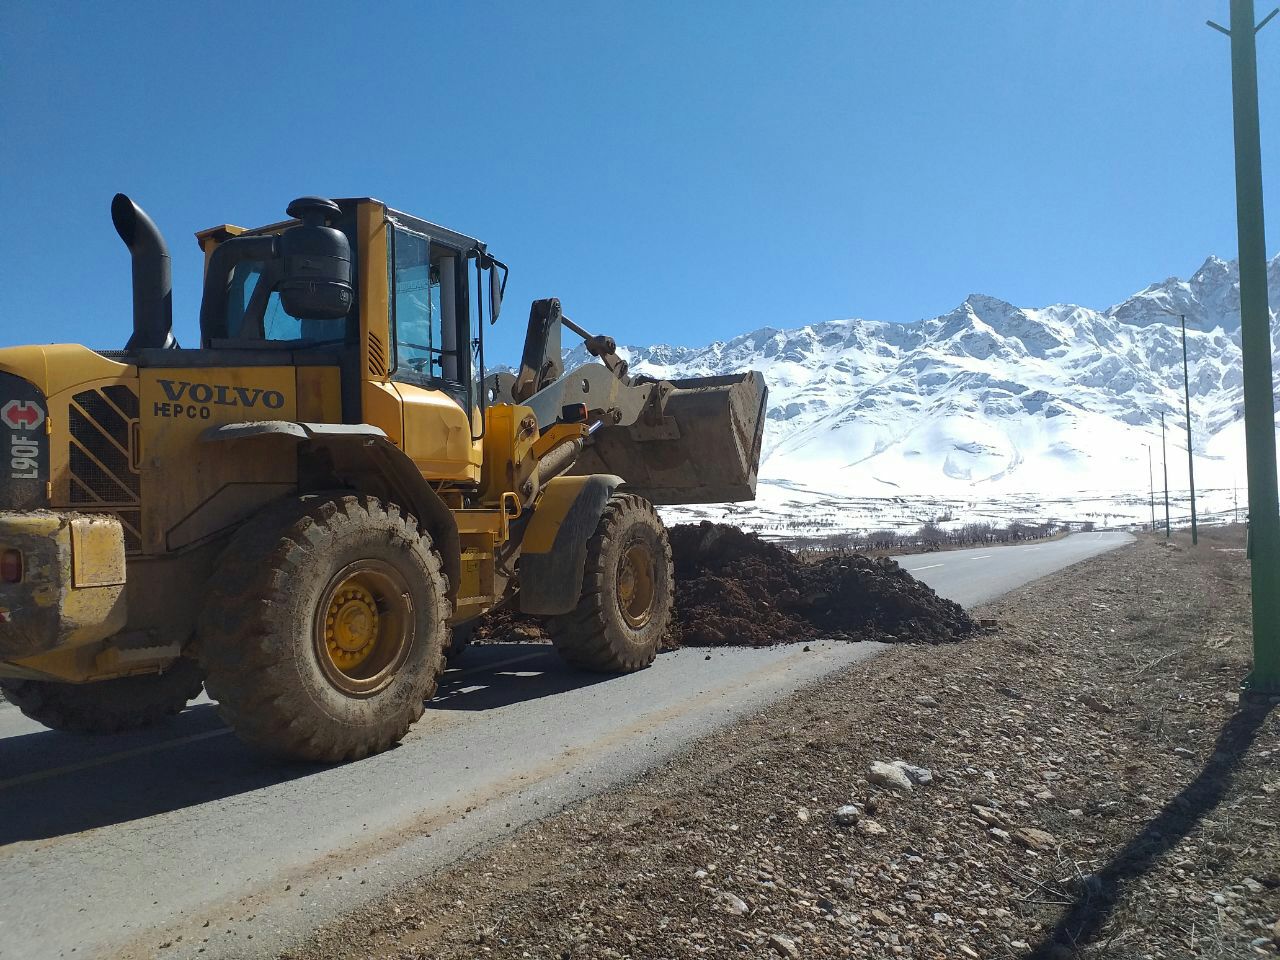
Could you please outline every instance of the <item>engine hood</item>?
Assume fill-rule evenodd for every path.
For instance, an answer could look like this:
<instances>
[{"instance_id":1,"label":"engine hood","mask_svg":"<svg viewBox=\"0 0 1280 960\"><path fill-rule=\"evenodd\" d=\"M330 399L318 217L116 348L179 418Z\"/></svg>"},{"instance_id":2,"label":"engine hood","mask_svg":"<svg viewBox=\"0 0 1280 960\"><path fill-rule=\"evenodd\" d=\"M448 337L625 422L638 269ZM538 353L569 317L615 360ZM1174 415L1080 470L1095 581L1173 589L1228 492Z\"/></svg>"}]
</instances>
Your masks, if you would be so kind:
<instances>
[{"instance_id":1,"label":"engine hood","mask_svg":"<svg viewBox=\"0 0 1280 960\"><path fill-rule=\"evenodd\" d=\"M39 389L47 398L90 381L129 376L130 365L117 362L81 345L73 344L53 344L53 345L0 348L0 371L22 378Z\"/></svg>"}]
</instances>

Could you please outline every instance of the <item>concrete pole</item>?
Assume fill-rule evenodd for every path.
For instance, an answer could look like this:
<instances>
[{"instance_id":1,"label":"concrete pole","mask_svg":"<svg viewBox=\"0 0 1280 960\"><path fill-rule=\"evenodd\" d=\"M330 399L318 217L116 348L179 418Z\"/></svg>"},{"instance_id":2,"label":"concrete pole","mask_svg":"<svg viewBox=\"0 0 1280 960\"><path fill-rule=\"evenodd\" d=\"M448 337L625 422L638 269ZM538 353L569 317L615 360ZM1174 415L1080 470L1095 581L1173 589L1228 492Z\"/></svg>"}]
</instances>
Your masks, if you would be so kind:
<instances>
[{"instance_id":1,"label":"concrete pole","mask_svg":"<svg viewBox=\"0 0 1280 960\"><path fill-rule=\"evenodd\" d=\"M1182 346L1184 369L1184 392L1186 419L1187 442L1192 540L1193 545L1198 545L1197 518L1195 496L1191 417L1189 395L1189 381L1185 315L1180 315L1182 339Z\"/></svg>"},{"instance_id":2,"label":"concrete pole","mask_svg":"<svg viewBox=\"0 0 1280 960\"><path fill-rule=\"evenodd\" d=\"M1274 405L1267 279L1255 34L1274 14L1255 27L1253 0L1230 0L1230 30L1210 24L1230 37L1231 53L1236 189L1249 517L1250 524L1253 645L1254 667L1244 684L1248 690L1261 694L1280 693L1280 504L1278 500Z\"/></svg>"}]
</instances>

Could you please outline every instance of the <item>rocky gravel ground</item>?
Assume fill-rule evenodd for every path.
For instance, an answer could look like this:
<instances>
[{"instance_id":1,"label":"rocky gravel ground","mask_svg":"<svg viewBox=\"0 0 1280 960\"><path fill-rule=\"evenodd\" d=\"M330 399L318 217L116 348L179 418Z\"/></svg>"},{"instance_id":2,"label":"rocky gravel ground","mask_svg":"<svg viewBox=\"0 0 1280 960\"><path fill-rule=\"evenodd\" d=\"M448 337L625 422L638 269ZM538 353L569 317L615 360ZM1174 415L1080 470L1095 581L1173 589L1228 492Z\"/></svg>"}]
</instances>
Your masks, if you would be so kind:
<instances>
[{"instance_id":1,"label":"rocky gravel ground","mask_svg":"<svg viewBox=\"0 0 1280 960\"><path fill-rule=\"evenodd\" d=\"M1085 562L977 612L1000 621L999 631L940 646L902 645L697 744L665 766L626 788L576 804L390 899L321 931L290 958L681 958L685 957L1150 958L1275 956L1280 941L1280 707L1240 705L1236 687L1249 666L1247 583L1240 531L1207 533L1197 549L1152 538Z\"/></svg>"}]
</instances>

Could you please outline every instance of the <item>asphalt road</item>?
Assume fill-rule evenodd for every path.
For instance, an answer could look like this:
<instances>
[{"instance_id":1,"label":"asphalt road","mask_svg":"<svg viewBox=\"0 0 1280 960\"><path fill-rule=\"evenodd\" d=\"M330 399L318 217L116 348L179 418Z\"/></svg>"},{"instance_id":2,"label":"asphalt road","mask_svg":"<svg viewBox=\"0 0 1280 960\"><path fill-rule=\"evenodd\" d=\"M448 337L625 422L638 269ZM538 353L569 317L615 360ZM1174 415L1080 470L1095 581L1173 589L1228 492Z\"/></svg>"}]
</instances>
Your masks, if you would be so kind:
<instances>
[{"instance_id":1,"label":"asphalt road","mask_svg":"<svg viewBox=\"0 0 1280 960\"><path fill-rule=\"evenodd\" d=\"M1042 577L1062 568L1133 541L1133 537L1126 533L1098 532L1071 535L1063 539L1031 544L917 554L893 558L914 575L927 583L938 593L968 607L985 603L1022 584Z\"/></svg>"},{"instance_id":2,"label":"asphalt road","mask_svg":"<svg viewBox=\"0 0 1280 960\"><path fill-rule=\"evenodd\" d=\"M471 650L445 679L438 700L399 748L358 763L329 768L271 762L246 749L219 723L214 705L200 700L163 729L107 738L85 738L48 731L0 703L0 959L107 956L237 958L274 955L317 926L570 802L641 773L690 741L848 664L875 655L881 645L816 643L759 650L683 650L662 656L651 669L627 677L604 678L567 669L548 648L501 644ZM1131 539L1124 535L1084 534L1045 544L909 556L902 564L944 594L969 606Z\"/></svg>"}]
</instances>

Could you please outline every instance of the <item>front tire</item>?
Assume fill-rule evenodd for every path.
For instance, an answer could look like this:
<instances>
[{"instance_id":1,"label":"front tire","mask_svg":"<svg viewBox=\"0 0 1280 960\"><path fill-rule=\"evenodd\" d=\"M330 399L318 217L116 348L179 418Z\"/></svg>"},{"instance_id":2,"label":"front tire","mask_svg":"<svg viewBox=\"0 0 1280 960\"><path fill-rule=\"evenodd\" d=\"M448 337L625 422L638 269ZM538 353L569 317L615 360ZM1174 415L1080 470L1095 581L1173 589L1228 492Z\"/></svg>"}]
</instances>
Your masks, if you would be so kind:
<instances>
[{"instance_id":1,"label":"front tire","mask_svg":"<svg viewBox=\"0 0 1280 960\"><path fill-rule=\"evenodd\" d=\"M439 554L411 516L372 497L338 494L306 496L272 508L242 526L221 557L199 626L201 656L208 674L207 687L229 725L245 741L275 755L324 763L356 759L387 749L402 738L421 715L442 671L449 613L448 588Z\"/></svg>"},{"instance_id":2,"label":"front tire","mask_svg":"<svg viewBox=\"0 0 1280 960\"><path fill-rule=\"evenodd\" d=\"M96 734L115 733L150 726L178 713L202 691L203 673L194 661L182 657L163 673L134 676L80 684L20 679L0 679L0 691L28 717L52 729L71 732Z\"/></svg>"},{"instance_id":3,"label":"front tire","mask_svg":"<svg viewBox=\"0 0 1280 960\"><path fill-rule=\"evenodd\" d=\"M620 673L637 671L652 664L671 619L674 577L670 549L665 528L650 502L636 495L616 493L609 500L588 546L582 592L576 608L570 613L548 619L547 628L558 651L570 664L594 671Z\"/></svg>"}]
</instances>

